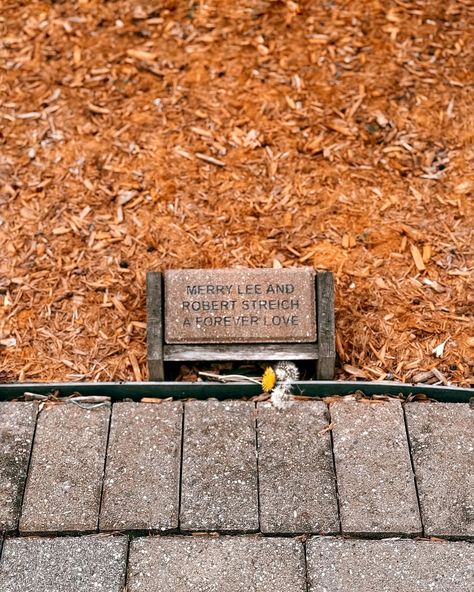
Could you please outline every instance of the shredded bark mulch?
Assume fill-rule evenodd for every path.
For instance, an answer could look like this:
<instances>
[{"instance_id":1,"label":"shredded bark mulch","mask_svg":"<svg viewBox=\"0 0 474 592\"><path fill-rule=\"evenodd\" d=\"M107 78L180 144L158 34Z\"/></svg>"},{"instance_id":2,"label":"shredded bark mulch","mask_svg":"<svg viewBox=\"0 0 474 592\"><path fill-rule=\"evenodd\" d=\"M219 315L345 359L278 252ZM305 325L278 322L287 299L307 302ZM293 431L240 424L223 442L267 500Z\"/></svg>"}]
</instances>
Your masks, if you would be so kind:
<instances>
[{"instance_id":1,"label":"shredded bark mulch","mask_svg":"<svg viewBox=\"0 0 474 592\"><path fill-rule=\"evenodd\" d=\"M472 5L469 1L354 0L350 1L204 0L32 2L4 0L0 20L0 381L146 379L144 278L146 271L178 267L287 266L307 265L334 271L336 281L338 377L472 384L474 351L473 246L474 143Z\"/></svg>"}]
</instances>

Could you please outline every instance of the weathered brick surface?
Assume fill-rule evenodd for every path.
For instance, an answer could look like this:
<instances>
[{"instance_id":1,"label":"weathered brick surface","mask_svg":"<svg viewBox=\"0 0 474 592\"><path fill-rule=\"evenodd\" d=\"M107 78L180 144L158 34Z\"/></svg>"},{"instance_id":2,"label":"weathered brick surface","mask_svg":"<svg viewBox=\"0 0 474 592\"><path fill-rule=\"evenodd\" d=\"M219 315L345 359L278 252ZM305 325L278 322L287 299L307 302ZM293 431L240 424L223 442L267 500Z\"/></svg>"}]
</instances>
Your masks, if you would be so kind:
<instances>
[{"instance_id":1,"label":"weathered brick surface","mask_svg":"<svg viewBox=\"0 0 474 592\"><path fill-rule=\"evenodd\" d=\"M166 591L181 592L245 592L249 591L268 592L306 592L304 555L302 543L291 538L259 538L235 536L231 537L225 536L216 538L208 537L152 537L136 539L131 543L128 574L128 592L162 592Z\"/></svg>"},{"instance_id":2,"label":"weathered brick surface","mask_svg":"<svg viewBox=\"0 0 474 592\"><path fill-rule=\"evenodd\" d=\"M185 404L183 435L183 404L171 401L156 405L141 403L118 403L114 405L103 494L102 485L110 411L109 405L87 409L72 404L46 405L39 415L19 524L21 534L86 533L97 531L101 506L100 527L101 531L216 531L241 534L260 530L268 534L339 533L338 500L343 534L370 536L416 535L422 532L418 503L401 403L397 400L370 402L344 398L330 402L331 430L324 430L328 425L325 403L318 401L295 402L290 408L279 412L269 404L240 401L191 401ZM470 539L474 536L474 412L467 404L407 403L405 408L426 535ZM16 531L37 409L37 403L0 403L0 531ZM333 437L338 489L337 501L330 433ZM182 440L184 457L180 466Z\"/></svg>"},{"instance_id":3,"label":"weathered brick surface","mask_svg":"<svg viewBox=\"0 0 474 592\"><path fill-rule=\"evenodd\" d=\"M89 532L97 530L110 410L106 405L88 410L70 403L61 405L46 406L39 415L20 523L20 531L24 533L73 532Z\"/></svg>"},{"instance_id":4,"label":"weathered brick surface","mask_svg":"<svg viewBox=\"0 0 474 592\"><path fill-rule=\"evenodd\" d=\"M370 402L359 402L349 397L333 402L330 406L331 419L334 424L333 437L342 529L342 533L355 534L420 534L422 530L415 484L410 458L403 413L400 401L396 400Z\"/></svg>"},{"instance_id":5,"label":"weathered brick surface","mask_svg":"<svg viewBox=\"0 0 474 592\"><path fill-rule=\"evenodd\" d=\"M260 513L261 531L269 533L301 533L305 532L334 533L339 532L339 522L330 432L323 429L328 426L326 404L319 401L297 402L289 408L281 411L276 409L269 403L258 404L259 489L260 493Z\"/></svg>"},{"instance_id":6,"label":"weathered brick surface","mask_svg":"<svg viewBox=\"0 0 474 592\"><path fill-rule=\"evenodd\" d=\"M26 538L7 539L4 544L0 565L0 591L7 592L124 592L128 541L126 537L83 536L85 537Z\"/></svg>"},{"instance_id":7,"label":"weathered brick surface","mask_svg":"<svg viewBox=\"0 0 474 592\"><path fill-rule=\"evenodd\" d=\"M134 530L151 529L164 530L177 529L178 525L182 416L182 403L166 402L159 404L131 403L117 403L113 406L100 523L101 530Z\"/></svg>"},{"instance_id":8,"label":"weathered brick surface","mask_svg":"<svg viewBox=\"0 0 474 592\"><path fill-rule=\"evenodd\" d=\"M20 512L24 488L34 432L37 409L37 404L30 402L0 402L0 531L13 531L17 528Z\"/></svg>"},{"instance_id":9,"label":"weathered brick surface","mask_svg":"<svg viewBox=\"0 0 474 592\"><path fill-rule=\"evenodd\" d=\"M417 481L425 535L432 536L474 537L474 411L468 404L424 403L413 402L405 406L409 436Z\"/></svg>"},{"instance_id":10,"label":"weathered brick surface","mask_svg":"<svg viewBox=\"0 0 474 592\"><path fill-rule=\"evenodd\" d=\"M256 458L255 407L253 403L241 401L220 401L189 401L185 406L180 527L184 530L254 531L258 529L257 464Z\"/></svg>"},{"instance_id":11,"label":"weathered brick surface","mask_svg":"<svg viewBox=\"0 0 474 592\"><path fill-rule=\"evenodd\" d=\"M165 300L165 339L167 343L222 343L285 342L314 342L316 337L314 269L257 269L195 269L169 270L164 272Z\"/></svg>"},{"instance_id":12,"label":"weathered brick surface","mask_svg":"<svg viewBox=\"0 0 474 592\"><path fill-rule=\"evenodd\" d=\"M307 556L309 592L469 592L474 590L474 546L466 542L441 542L409 540L352 540L328 537L316 537L307 542Z\"/></svg>"}]
</instances>

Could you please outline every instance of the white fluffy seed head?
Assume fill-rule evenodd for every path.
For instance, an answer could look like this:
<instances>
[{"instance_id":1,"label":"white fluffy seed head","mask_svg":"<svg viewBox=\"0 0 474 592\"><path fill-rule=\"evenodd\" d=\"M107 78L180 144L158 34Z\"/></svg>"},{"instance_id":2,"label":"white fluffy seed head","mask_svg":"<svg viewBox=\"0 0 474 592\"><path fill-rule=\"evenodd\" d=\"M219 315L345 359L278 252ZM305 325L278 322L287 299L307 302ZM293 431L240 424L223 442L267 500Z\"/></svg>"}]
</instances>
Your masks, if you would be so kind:
<instances>
[{"instance_id":1,"label":"white fluffy seed head","mask_svg":"<svg viewBox=\"0 0 474 592\"><path fill-rule=\"evenodd\" d=\"M293 382L299 380L299 371L297 367L293 362L285 361L281 361L276 364L274 368L277 379L279 381Z\"/></svg>"},{"instance_id":2,"label":"white fluffy seed head","mask_svg":"<svg viewBox=\"0 0 474 592\"><path fill-rule=\"evenodd\" d=\"M280 384L275 387L272 391L271 396L271 402L275 408L281 410L286 408L291 405L290 397L291 393L291 387L284 384Z\"/></svg>"}]
</instances>

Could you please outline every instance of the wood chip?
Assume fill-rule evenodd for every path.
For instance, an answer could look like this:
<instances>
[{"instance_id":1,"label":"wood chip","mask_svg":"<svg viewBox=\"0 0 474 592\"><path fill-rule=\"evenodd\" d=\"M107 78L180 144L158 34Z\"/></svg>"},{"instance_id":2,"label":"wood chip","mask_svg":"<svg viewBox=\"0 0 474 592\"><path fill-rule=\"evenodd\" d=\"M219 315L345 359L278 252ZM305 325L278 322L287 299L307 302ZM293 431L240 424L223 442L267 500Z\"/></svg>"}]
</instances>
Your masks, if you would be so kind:
<instances>
[{"instance_id":1,"label":"wood chip","mask_svg":"<svg viewBox=\"0 0 474 592\"><path fill-rule=\"evenodd\" d=\"M424 246L423 244L422 259L424 263L428 263L431 257L432 250L431 245L427 244L425 244Z\"/></svg>"},{"instance_id":2,"label":"wood chip","mask_svg":"<svg viewBox=\"0 0 474 592\"><path fill-rule=\"evenodd\" d=\"M128 357L132 366L134 375L137 382L141 382L143 379L138 361L136 356L133 352L129 352Z\"/></svg>"},{"instance_id":3,"label":"wood chip","mask_svg":"<svg viewBox=\"0 0 474 592\"><path fill-rule=\"evenodd\" d=\"M367 379L368 377L366 373L362 370L348 364L345 364L344 367L345 372L349 374L358 378Z\"/></svg>"},{"instance_id":4,"label":"wood chip","mask_svg":"<svg viewBox=\"0 0 474 592\"><path fill-rule=\"evenodd\" d=\"M0 173L0 257L0 340L16 339L16 346L1 346L0 382L136 380L137 372L128 355L133 351L142 377L147 377L145 328L130 323L146 323L145 274L148 269L188 268L310 266L335 272L338 378L374 380L385 375L407 382L417 373L432 370L433 350L448 334L451 338L439 369L451 384L473 386L470 283L473 274L471 204L474 187L469 156L473 127L462 123L473 111L469 83L471 38L465 1L456 3L448 19L437 18L431 2L398 1L376 32L364 25L368 16L381 13L377 1L339 3L332 12L321 2L176 2L101 2L100 9L82 12L79 19L64 16L78 13L71 0L32 10L32 3L3 2L2 91L0 118L3 140ZM189 368L185 379L196 377L196 369ZM392 65L404 65L394 76Z\"/></svg>"},{"instance_id":5,"label":"wood chip","mask_svg":"<svg viewBox=\"0 0 474 592\"><path fill-rule=\"evenodd\" d=\"M135 49L128 49L127 51L127 55L133 58L144 61L152 61L156 60L157 56L157 54L156 53L143 50Z\"/></svg>"},{"instance_id":6,"label":"wood chip","mask_svg":"<svg viewBox=\"0 0 474 592\"><path fill-rule=\"evenodd\" d=\"M223 161L202 153L196 152L195 155L197 158L210 164L212 164L219 167L224 167L227 165Z\"/></svg>"},{"instance_id":7,"label":"wood chip","mask_svg":"<svg viewBox=\"0 0 474 592\"><path fill-rule=\"evenodd\" d=\"M416 373L412 378L413 383L417 384L418 383L425 383L432 379L434 376L432 370L428 370L430 371L425 371Z\"/></svg>"},{"instance_id":8,"label":"wood chip","mask_svg":"<svg viewBox=\"0 0 474 592\"><path fill-rule=\"evenodd\" d=\"M415 265L418 270L418 271L422 271L426 270L426 267L424 263L423 258L419 250L414 244L410 245L410 249Z\"/></svg>"},{"instance_id":9,"label":"wood chip","mask_svg":"<svg viewBox=\"0 0 474 592\"><path fill-rule=\"evenodd\" d=\"M88 107L91 112L97 114L110 114L110 110L107 108L96 105L92 103L88 103Z\"/></svg>"}]
</instances>

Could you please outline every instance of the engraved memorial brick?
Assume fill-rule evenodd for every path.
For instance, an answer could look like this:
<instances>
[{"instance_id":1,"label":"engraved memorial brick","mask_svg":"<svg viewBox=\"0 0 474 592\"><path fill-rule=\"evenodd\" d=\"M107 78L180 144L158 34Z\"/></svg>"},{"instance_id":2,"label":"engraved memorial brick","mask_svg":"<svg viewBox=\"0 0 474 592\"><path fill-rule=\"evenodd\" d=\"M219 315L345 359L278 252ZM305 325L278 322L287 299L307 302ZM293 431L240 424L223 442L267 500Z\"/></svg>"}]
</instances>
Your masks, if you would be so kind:
<instances>
[{"instance_id":1,"label":"engraved memorial brick","mask_svg":"<svg viewBox=\"0 0 474 592\"><path fill-rule=\"evenodd\" d=\"M259 361L288 360L314 363L314 378L321 380L330 380L334 377L335 356L334 280L330 271L317 271L311 268L277 269L239 269L208 270L204 269L156 271L147 272L147 355L150 380L163 381L173 375L177 363Z\"/></svg>"},{"instance_id":2,"label":"engraved memorial brick","mask_svg":"<svg viewBox=\"0 0 474 592\"><path fill-rule=\"evenodd\" d=\"M209 343L310 343L316 341L315 274L313 269L233 269L211 270L172 270L164 272L165 302L165 342L171 344L186 343L190 344Z\"/></svg>"}]
</instances>

